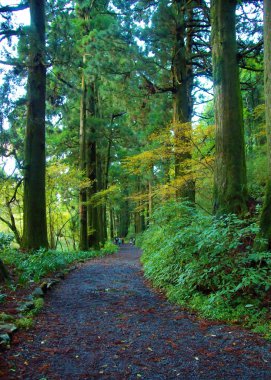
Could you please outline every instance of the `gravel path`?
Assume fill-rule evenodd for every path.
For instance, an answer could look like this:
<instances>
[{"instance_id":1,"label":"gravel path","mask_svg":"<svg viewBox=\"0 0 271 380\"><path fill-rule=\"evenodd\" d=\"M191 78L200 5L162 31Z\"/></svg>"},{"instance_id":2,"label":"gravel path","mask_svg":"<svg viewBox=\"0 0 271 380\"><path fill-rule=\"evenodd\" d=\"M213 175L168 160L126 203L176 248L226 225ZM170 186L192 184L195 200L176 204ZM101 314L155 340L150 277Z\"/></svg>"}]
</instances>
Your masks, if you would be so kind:
<instances>
[{"instance_id":1,"label":"gravel path","mask_svg":"<svg viewBox=\"0 0 271 380\"><path fill-rule=\"evenodd\" d=\"M150 379L194 379L271 379L271 345L256 335L238 328L197 319L194 315L168 303L160 293L153 290L144 280L139 262L140 250L124 245L119 254L101 259L96 259L85 264L79 269L71 273L46 296L46 306L40 316L34 329L27 333L17 333L13 347L2 355L2 360L11 365L7 373L2 372L2 378L7 379L67 380L80 379Z\"/></svg>"}]
</instances>

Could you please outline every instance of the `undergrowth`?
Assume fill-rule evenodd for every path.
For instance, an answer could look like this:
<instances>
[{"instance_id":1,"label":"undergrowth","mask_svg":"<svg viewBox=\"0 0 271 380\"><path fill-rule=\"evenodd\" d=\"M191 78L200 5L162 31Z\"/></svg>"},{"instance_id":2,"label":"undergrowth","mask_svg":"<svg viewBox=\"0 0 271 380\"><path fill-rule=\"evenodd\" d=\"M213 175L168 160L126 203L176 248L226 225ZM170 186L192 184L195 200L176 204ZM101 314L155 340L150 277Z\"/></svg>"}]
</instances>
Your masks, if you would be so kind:
<instances>
[{"instance_id":1,"label":"undergrowth","mask_svg":"<svg viewBox=\"0 0 271 380\"><path fill-rule=\"evenodd\" d=\"M82 251L76 252L64 251L58 251L42 249L31 252L24 252L11 248L11 243L13 239L12 235L0 233L0 257L8 268L13 273L12 280L0 286L0 304L5 303L6 295L4 292L9 292L11 289L14 293L14 300L16 297L16 292L20 286L27 288L31 282L39 282L43 277L52 275L56 272L60 271L64 273L70 265L76 262L80 262L109 254L115 253L118 249L112 242L106 242L104 246L98 251ZM16 318L3 312L0 315L0 323L12 322L16 324L17 328L24 329L28 329L33 326L35 316L39 313L43 306L44 302L43 298L40 297L33 300L33 304L30 310L23 311L20 318Z\"/></svg>"},{"instance_id":2,"label":"undergrowth","mask_svg":"<svg viewBox=\"0 0 271 380\"><path fill-rule=\"evenodd\" d=\"M87 260L96 257L102 256L116 252L116 246L112 243L106 242L103 248L99 251L89 250L91 251L60 251L41 249L31 252L22 252L18 250L7 247L4 249L0 250L0 257L8 268L12 266L18 277L18 282L22 284L32 281L38 282L41 278L50 274L64 269L73 263Z\"/></svg>"},{"instance_id":3,"label":"undergrowth","mask_svg":"<svg viewBox=\"0 0 271 380\"><path fill-rule=\"evenodd\" d=\"M144 252L142 259L146 277L152 280L154 285L165 290L169 299L183 306L188 306L198 311L201 316L208 318L221 320L233 323L239 323L258 332L264 333L267 337L271 337L270 309L271 293L271 252L257 252L253 247L253 242L259 231L258 225L254 222L241 220L234 215L229 215L219 218L215 218L191 207L188 203L178 203L174 201L170 201L155 211L152 223L149 228L141 237L139 243Z\"/></svg>"}]
</instances>

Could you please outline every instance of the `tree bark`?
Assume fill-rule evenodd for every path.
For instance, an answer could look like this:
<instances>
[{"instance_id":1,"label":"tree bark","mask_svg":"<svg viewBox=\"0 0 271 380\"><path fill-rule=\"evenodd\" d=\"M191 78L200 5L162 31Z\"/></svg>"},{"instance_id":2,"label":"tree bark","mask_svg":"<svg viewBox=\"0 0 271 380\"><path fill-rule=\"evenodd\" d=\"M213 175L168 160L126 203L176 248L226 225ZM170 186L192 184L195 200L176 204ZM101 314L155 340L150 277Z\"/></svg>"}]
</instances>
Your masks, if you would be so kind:
<instances>
[{"instance_id":1,"label":"tree bark","mask_svg":"<svg viewBox=\"0 0 271 380\"><path fill-rule=\"evenodd\" d=\"M49 246L52 250L56 249L55 233L54 229L53 212L51 205L49 205L48 208L48 213L49 221L48 219L49 229Z\"/></svg>"},{"instance_id":2,"label":"tree bark","mask_svg":"<svg viewBox=\"0 0 271 380\"><path fill-rule=\"evenodd\" d=\"M81 91L80 117L80 142L79 140L80 148L80 170L84 178L86 175L87 166L86 157L86 135L87 131L86 122L87 97L87 88L85 80L85 76L84 71L82 74ZM80 250L88 250L88 239L87 216L87 187L80 188L79 201L79 215L80 235L79 246ZM83 64L85 64L86 60L85 54L83 57Z\"/></svg>"},{"instance_id":3,"label":"tree bark","mask_svg":"<svg viewBox=\"0 0 271 380\"><path fill-rule=\"evenodd\" d=\"M45 0L29 0L31 20L30 33L30 49L29 60L28 83L28 100L27 119L25 143L25 155L24 188L24 227L22 244L25 249L37 249L41 247L48 247L46 215L45 171L45 106L46 84L45 49Z\"/></svg>"},{"instance_id":4,"label":"tree bark","mask_svg":"<svg viewBox=\"0 0 271 380\"><path fill-rule=\"evenodd\" d=\"M98 241L102 243L103 245L106 240L107 231L106 230L106 206L104 203L96 206L97 212L97 230L96 232ZM105 188L104 183L106 181L103 181L104 173L102 162L102 155L98 153L96 155L96 174L97 188L97 192L99 192L106 189Z\"/></svg>"},{"instance_id":5,"label":"tree bark","mask_svg":"<svg viewBox=\"0 0 271 380\"><path fill-rule=\"evenodd\" d=\"M271 245L271 36L270 32L271 28L271 2L268 0L264 0L264 76L265 90L266 122L267 145L268 163L268 175L266 187L265 198L262 213L261 212L260 227L262 236L268 240L269 249Z\"/></svg>"},{"instance_id":6,"label":"tree bark","mask_svg":"<svg viewBox=\"0 0 271 380\"><path fill-rule=\"evenodd\" d=\"M137 234L142 232L146 229L145 218L144 212L145 208L143 204L142 200L139 199L137 202L137 209L134 213L135 221L135 233ZM139 177L138 178L137 188L138 194L142 194L142 189L144 194L144 189L141 188L143 187Z\"/></svg>"},{"instance_id":7,"label":"tree bark","mask_svg":"<svg viewBox=\"0 0 271 380\"><path fill-rule=\"evenodd\" d=\"M247 209L247 186L244 138L243 113L238 70L235 17L236 1L232 0L212 0L211 5L212 33L212 51L215 106L216 141L215 183L214 188L214 211L218 214L228 213L243 214Z\"/></svg>"},{"instance_id":8,"label":"tree bark","mask_svg":"<svg viewBox=\"0 0 271 380\"><path fill-rule=\"evenodd\" d=\"M126 237L128 233L130 220L129 209L129 202L127 198L127 191L123 192L124 200L121 205L120 215L120 219L119 234L121 237Z\"/></svg>"},{"instance_id":9,"label":"tree bark","mask_svg":"<svg viewBox=\"0 0 271 380\"><path fill-rule=\"evenodd\" d=\"M96 116L96 107L95 84L93 83L89 86L88 101L88 106L89 114L88 121L89 121L87 137L87 150L86 154L87 164L87 176L91 183L90 187L88 190L87 196L88 204L87 209L88 231L88 243L89 247L97 248L99 245L99 241L100 221L98 213L98 207L91 202L93 196L97 193L98 189L97 178L97 152L96 135L95 137L96 130L94 117Z\"/></svg>"},{"instance_id":10,"label":"tree bark","mask_svg":"<svg viewBox=\"0 0 271 380\"><path fill-rule=\"evenodd\" d=\"M153 192L152 187L152 180L150 179L148 183L148 214L149 218L151 218L153 210L153 195L152 190Z\"/></svg>"},{"instance_id":11,"label":"tree bark","mask_svg":"<svg viewBox=\"0 0 271 380\"><path fill-rule=\"evenodd\" d=\"M111 240L114 239L114 229L115 231L114 224L114 215L113 210L111 205L109 212L110 214L110 238Z\"/></svg>"},{"instance_id":12,"label":"tree bark","mask_svg":"<svg viewBox=\"0 0 271 380\"><path fill-rule=\"evenodd\" d=\"M193 202L195 201L195 185L191 173L191 153L192 149L191 140L191 127L192 105L192 97L191 93L192 87L192 74L191 67L187 63L191 39L187 38L187 44L185 44L186 29L185 12L187 0L173 0L173 8L175 16L175 45L173 51L172 67L173 87L173 123L175 143L175 176L178 188L176 196L186 198Z\"/></svg>"},{"instance_id":13,"label":"tree bark","mask_svg":"<svg viewBox=\"0 0 271 380\"><path fill-rule=\"evenodd\" d=\"M8 272L1 259L0 260L0 283L2 283L9 279L9 276Z\"/></svg>"}]
</instances>

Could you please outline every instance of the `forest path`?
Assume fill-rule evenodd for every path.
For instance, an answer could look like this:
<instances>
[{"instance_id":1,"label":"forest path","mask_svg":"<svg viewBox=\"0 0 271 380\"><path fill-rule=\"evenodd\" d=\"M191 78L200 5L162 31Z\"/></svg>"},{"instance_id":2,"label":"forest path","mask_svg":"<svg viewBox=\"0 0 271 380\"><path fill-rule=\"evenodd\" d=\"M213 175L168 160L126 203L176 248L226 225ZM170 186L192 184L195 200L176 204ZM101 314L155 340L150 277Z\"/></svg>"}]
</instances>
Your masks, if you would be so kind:
<instances>
[{"instance_id":1,"label":"forest path","mask_svg":"<svg viewBox=\"0 0 271 380\"><path fill-rule=\"evenodd\" d=\"M10 363L9 374L5 374L5 379L41 380L65 379L69 380L76 379L150 379L271 379L271 345L256 335L238 328L197 319L194 315L167 302L163 296L149 287L143 277L139 261L140 252L137 248L124 245L118 254L84 263L81 268L71 273L46 296L46 306L38 318L37 324L29 333L17 333L13 347L4 353L4 360Z\"/></svg>"}]
</instances>

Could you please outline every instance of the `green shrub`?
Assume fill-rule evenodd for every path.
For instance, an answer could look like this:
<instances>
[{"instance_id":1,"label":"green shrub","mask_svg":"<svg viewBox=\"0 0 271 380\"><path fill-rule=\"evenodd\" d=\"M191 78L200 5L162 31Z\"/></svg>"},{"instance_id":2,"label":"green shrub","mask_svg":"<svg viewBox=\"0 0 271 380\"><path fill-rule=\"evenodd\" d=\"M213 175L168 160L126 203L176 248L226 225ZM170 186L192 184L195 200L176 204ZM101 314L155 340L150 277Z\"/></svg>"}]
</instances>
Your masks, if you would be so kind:
<instances>
[{"instance_id":1,"label":"green shrub","mask_svg":"<svg viewBox=\"0 0 271 380\"><path fill-rule=\"evenodd\" d=\"M5 322L10 322L14 320L14 316L7 314L3 312L1 312L0 315L0 323Z\"/></svg>"},{"instance_id":2,"label":"green shrub","mask_svg":"<svg viewBox=\"0 0 271 380\"><path fill-rule=\"evenodd\" d=\"M14 239L14 235L9 233L0 232L0 250L2 250L10 247L10 245Z\"/></svg>"},{"instance_id":3,"label":"green shrub","mask_svg":"<svg viewBox=\"0 0 271 380\"><path fill-rule=\"evenodd\" d=\"M27 318L31 318L35 316L40 312L44 305L44 299L42 298L36 298L34 301L34 308L27 312L26 315Z\"/></svg>"},{"instance_id":4,"label":"green shrub","mask_svg":"<svg viewBox=\"0 0 271 380\"><path fill-rule=\"evenodd\" d=\"M101 252L104 254L113 254L117 252L118 252L118 248L116 244L115 245L112 241L108 240L110 241L106 241L106 242L103 247L102 249L101 247Z\"/></svg>"},{"instance_id":5,"label":"green shrub","mask_svg":"<svg viewBox=\"0 0 271 380\"><path fill-rule=\"evenodd\" d=\"M31 328L32 326L33 328L34 322L33 318L29 317L23 317L17 320L16 321L16 326L21 329L25 329L27 330Z\"/></svg>"},{"instance_id":6,"label":"green shrub","mask_svg":"<svg viewBox=\"0 0 271 380\"><path fill-rule=\"evenodd\" d=\"M24 283L31 280L38 282L41 278L49 274L63 269L74 262L90 259L100 255L100 251L92 251L66 252L41 249L33 252L25 253L15 250L7 250L4 252L0 253L0 257L3 258L6 264L15 266L17 272L19 276L19 282Z\"/></svg>"},{"instance_id":7,"label":"green shrub","mask_svg":"<svg viewBox=\"0 0 271 380\"><path fill-rule=\"evenodd\" d=\"M152 280L155 285L166 290L170 299L183 305L189 305L207 317L232 321L239 321L251 326L256 325L257 319L264 319L267 311L262 305L268 291L271 287L271 252L256 252L253 247L254 236L258 235L259 230L256 223L238 219L234 214L219 218L215 218L191 207L188 203L179 203L171 201L157 209L154 214L152 226L141 236L141 246L144 251L142 259L146 276Z\"/></svg>"}]
</instances>

